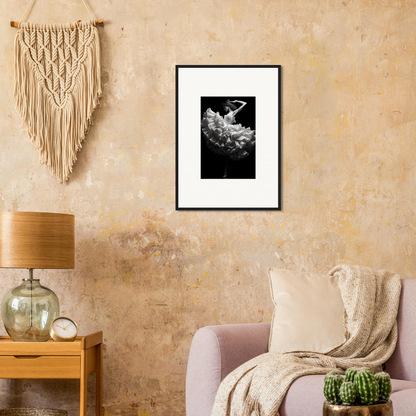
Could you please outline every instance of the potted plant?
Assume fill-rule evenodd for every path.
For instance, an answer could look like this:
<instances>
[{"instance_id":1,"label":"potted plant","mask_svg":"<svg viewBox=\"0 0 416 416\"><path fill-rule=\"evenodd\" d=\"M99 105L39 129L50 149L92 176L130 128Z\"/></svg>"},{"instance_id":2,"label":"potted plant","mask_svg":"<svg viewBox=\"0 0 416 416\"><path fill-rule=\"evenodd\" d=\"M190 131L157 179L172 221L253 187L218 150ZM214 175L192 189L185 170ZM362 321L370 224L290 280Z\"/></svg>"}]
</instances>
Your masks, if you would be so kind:
<instances>
[{"instance_id":1,"label":"potted plant","mask_svg":"<svg viewBox=\"0 0 416 416\"><path fill-rule=\"evenodd\" d=\"M381 372L374 375L369 368L347 368L344 378L337 371L332 371L325 376L324 394L326 398L323 410L323 416L393 416L393 409L391 400L389 398L391 391L391 383L389 373Z\"/></svg>"}]
</instances>

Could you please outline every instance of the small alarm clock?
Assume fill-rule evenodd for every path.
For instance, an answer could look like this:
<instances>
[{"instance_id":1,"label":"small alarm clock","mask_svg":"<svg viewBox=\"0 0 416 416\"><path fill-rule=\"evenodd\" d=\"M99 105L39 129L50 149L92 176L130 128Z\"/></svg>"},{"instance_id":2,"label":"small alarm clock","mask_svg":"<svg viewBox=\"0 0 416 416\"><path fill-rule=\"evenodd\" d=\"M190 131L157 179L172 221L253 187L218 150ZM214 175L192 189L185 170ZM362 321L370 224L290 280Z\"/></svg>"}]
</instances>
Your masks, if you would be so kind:
<instances>
[{"instance_id":1,"label":"small alarm clock","mask_svg":"<svg viewBox=\"0 0 416 416\"><path fill-rule=\"evenodd\" d=\"M57 342L73 342L76 338L78 331L78 327L74 320L63 316L61 316L56 318L52 321L50 331L50 335L53 340Z\"/></svg>"}]
</instances>

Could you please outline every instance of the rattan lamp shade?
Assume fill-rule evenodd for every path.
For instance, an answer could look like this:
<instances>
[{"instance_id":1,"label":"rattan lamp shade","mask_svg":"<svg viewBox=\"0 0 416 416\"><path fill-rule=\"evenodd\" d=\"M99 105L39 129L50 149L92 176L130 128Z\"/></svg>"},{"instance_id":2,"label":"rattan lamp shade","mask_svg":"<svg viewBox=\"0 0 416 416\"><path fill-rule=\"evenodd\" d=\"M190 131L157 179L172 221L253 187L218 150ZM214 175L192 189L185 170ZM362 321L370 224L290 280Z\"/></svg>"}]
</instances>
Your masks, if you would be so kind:
<instances>
[{"instance_id":1,"label":"rattan lamp shade","mask_svg":"<svg viewBox=\"0 0 416 416\"><path fill-rule=\"evenodd\" d=\"M44 269L73 269L75 263L74 240L74 216L69 214L29 212L0 212L0 267Z\"/></svg>"}]
</instances>

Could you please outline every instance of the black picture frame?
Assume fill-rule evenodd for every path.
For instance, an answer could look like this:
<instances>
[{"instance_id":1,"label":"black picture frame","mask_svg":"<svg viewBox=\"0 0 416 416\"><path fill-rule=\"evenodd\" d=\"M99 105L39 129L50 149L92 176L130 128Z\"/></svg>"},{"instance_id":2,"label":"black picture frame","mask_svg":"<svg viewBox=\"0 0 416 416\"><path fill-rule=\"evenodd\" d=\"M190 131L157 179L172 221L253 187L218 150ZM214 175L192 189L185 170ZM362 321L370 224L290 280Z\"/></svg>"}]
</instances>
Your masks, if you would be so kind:
<instances>
[{"instance_id":1,"label":"black picture frame","mask_svg":"<svg viewBox=\"0 0 416 416\"><path fill-rule=\"evenodd\" d=\"M175 72L176 153L175 210L281 210L281 65L176 65Z\"/></svg>"}]
</instances>

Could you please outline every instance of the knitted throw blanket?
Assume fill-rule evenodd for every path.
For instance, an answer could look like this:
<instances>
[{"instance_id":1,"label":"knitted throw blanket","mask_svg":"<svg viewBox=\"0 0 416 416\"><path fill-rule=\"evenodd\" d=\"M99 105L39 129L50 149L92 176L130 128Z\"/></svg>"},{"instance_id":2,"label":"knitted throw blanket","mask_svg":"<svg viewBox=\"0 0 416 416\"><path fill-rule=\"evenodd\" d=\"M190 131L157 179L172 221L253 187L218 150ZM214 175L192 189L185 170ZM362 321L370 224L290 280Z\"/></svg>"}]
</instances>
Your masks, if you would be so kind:
<instances>
[{"instance_id":1,"label":"knitted throw blanket","mask_svg":"<svg viewBox=\"0 0 416 416\"><path fill-rule=\"evenodd\" d=\"M341 265L332 269L328 274L338 276L344 307L344 325L346 333L346 341L326 354L306 352L281 353L267 353L252 359L235 370L224 379L217 393L212 416L279 416L278 410L291 383L303 375L324 374L337 368L341 373L349 367L374 367L382 364L393 354L396 345L398 332L396 320L401 289L401 283L398 275L385 270L377 271L356 266Z\"/></svg>"},{"instance_id":2,"label":"knitted throw blanket","mask_svg":"<svg viewBox=\"0 0 416 416\"><path fill-rule=\"evenodd\" d=\"M68 179L78 152L92 122L92 114L98 104L101 93L100 50L98 33L94 22L76 22L71 24L43 24L21 23L15 39L15 87L14 92L17 108L28 130L29 136L38 148L40 161L62 182Z\"/></svg>"}]
</instances>

